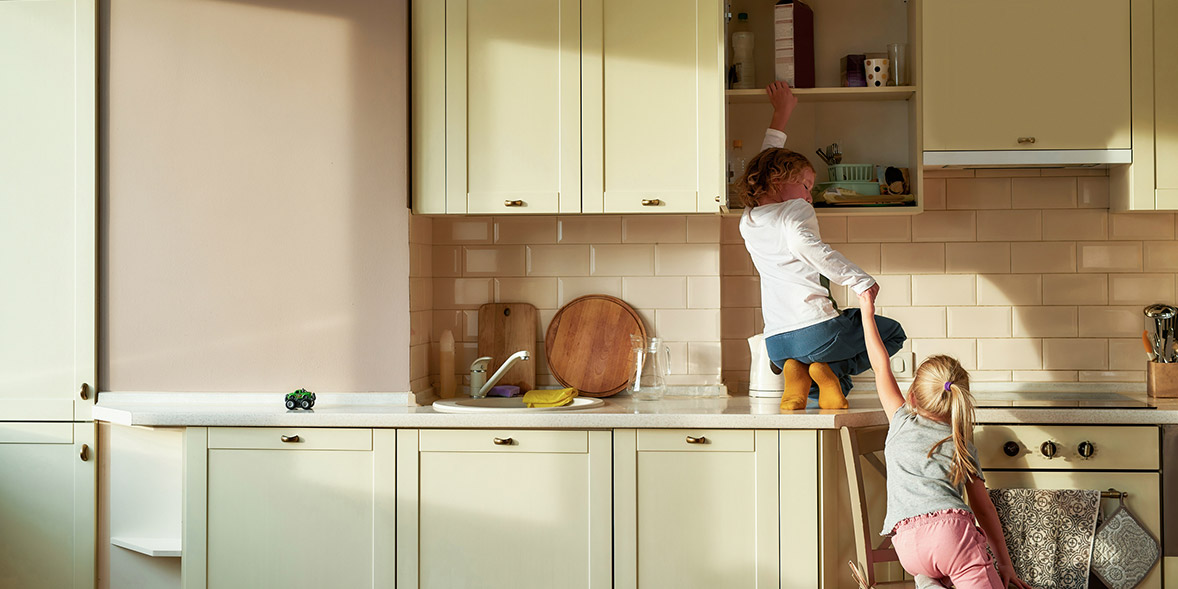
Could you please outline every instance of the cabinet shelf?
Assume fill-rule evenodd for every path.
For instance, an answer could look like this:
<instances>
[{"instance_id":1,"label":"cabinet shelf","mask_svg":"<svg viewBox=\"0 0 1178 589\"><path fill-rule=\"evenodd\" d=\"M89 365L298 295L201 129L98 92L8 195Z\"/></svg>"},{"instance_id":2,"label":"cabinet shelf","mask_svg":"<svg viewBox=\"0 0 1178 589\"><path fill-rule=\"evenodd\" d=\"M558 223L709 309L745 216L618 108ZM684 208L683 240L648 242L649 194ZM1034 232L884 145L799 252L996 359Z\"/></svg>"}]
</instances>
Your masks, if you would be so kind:
<instances>
[{"instance_id":1,"label":"cabinet shelf","mask_svg":"<svg viewBox=\"0 0 1178 589\"><path fill-rule=\"evenodd\" d=\"M797 88L792 91L800 102L851 102L902 101L910 99L915 93L916 88L912 86L892 86L880 89L864 87ZM768 103L768 99L764 89L731 89L726 91L727 102L731 104L760 103Z\"/></svg>"},{"instance_id":2,"label":"cabinet shelf","mask_svg":"<svg viewBox=\"0 0 1178 589\"><path fill-rule=\"evenodd\" d=\"M130 537L111 537L111 544L128 550L153 557L182 557L181 541L179 538L152 538Z\"/></svg>"}]
</instances>

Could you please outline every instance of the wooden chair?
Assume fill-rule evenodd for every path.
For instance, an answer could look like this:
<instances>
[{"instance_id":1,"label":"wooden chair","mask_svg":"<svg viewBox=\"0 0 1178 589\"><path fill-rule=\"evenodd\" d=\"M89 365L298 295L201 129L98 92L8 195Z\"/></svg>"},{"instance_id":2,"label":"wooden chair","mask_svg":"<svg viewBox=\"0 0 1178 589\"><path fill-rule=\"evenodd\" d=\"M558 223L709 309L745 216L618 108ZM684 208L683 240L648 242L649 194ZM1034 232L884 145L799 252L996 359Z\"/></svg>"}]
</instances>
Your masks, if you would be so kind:
<instances>
[{"instance_id":1,"label":"wooden chair","mask_svg":"<svg viewBox=\"0 0 1178 589\"><path fill-rule=\"evenodd\" d=\"M869 512L865 495L862 466L864 462L870 465L886 479L886 467L881 458L888 429L887 425L861 428L841 427L841 439L847 479L854 536L856 560L847 562L856 580L863 589L871 589L877 587L914 588L914 581L876 582L875 563L898 562L898 558L889 538L884 538L876 548L872 538L878 538L879 521L873 525L869 520Z\"/></svg>"}]
</instances>

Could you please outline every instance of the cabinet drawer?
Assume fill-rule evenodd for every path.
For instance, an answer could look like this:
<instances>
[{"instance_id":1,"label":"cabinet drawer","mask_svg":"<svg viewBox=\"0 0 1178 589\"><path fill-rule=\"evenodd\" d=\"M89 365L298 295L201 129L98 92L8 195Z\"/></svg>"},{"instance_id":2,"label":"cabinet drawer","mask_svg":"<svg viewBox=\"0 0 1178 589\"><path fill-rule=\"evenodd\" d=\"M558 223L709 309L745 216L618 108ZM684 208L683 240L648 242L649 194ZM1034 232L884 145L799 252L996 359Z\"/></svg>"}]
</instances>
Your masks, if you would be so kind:
<instances>
[{"instance_id":1,"label":"cabinet drawer","mask_svg":"<svg viewBox=\"0 0 1178 589\"><path fill-rule=\"evenodd\" d=\"M755 450L753 430L700 430L674 429L672 430L641 430L637 432L637 451L697 451L750 452Z\"/></svg>"},{"instance_id":2,"label":"cabinet drawer","mask_svg":"<svg viewBox=\"0 0 1178 589\"><path fill-rule=\"evenodd\" d=\"M1155 426L1094 426L1038 425L1013 426L1001 425L985 425L977 428L974 439L982 469L1085 470L1157 470L1159 466L1160 431ZM1050 458L1043 453L1046 442L1054 443L1055 455ZM1091 456L1081 456L1080 445L1086 442L1091 445ZM1015 456L1008 455L1006 445L1010 441L1019 447L1009 447Z\"/></svg>"},{"instance_id":3,"label":"cabinet drawer","mask_svg":"<svg viewBox=\"0 0 1178 589\"><path fill-rule=\"evenodd\" d=\"M372 447L372 431L368 429L292 428L209 428L208 433L208 448L213 449L256 449L279 450L347 450L370 451ZM283 441L284 437L290 441Z\"/></svg>"},{"instance_id":4,"label":"cabinet drawer","mask_svg":"<svg viewBox=\"0 0 1178 589\"><path fill-rule=\"evenodd\" d=\"M604 198L604 213L654 213L658 214L679 213L692 213L697 212L697 193L693 191L606 191Z\"/></svg>"},{"instance_id":5,"label":"cabinet drawer","mask_svg":"<svg viewBox=\"0 0 1178 589\"><path fill-rule=\"evenodd\" d=\"M73 423L14 422L0 423L0 443L17 443L26 444L30 443L47 444L72 444L74 440Z\"/></svg>"},{"instance_id":6,"label":"cabinet drawer","mask_svg":"<svg viewBox=\"0 0 1178 589\"><path fill-rule=\"evenodd\" d=\"M498 452L529 453L588 453L588 431L483 430L420 430L419 447L421 452Z\"/></svg>"}]
</instances>

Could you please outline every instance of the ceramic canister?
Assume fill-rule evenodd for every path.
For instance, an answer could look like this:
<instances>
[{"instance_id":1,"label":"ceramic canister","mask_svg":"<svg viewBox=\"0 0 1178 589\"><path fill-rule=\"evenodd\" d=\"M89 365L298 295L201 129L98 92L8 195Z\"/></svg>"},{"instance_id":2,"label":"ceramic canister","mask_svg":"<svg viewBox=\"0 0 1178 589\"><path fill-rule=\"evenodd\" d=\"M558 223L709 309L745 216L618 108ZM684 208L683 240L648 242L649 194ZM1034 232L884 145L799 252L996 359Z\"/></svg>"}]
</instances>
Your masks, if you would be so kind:
<instances>
[{"instance_id":1,"label":"ceramic canister","mask_svg":"<svg viewBox=\"0 0 1178 589\"><path fill-rule=\"evenodd\" d=\"M864 66L867 84L868 87L878 88L882 88L886 86L889 78L889 59L885 58L872 58L864 60Z\"/></svg>"}]
</instances>

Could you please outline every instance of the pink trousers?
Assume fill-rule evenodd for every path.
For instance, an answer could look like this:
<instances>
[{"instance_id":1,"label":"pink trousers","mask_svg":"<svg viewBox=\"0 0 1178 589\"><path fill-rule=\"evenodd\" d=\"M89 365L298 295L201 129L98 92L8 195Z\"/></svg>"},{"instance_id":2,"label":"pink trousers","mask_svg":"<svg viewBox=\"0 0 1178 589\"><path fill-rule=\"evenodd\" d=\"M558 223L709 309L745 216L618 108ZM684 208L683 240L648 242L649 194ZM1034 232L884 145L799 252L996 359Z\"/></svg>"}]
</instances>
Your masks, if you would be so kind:
<instances>
[{"instance_id":1,"label":"pink trousers","mask_svg":"<svg viewBox=\"0 0 1178 589\"><path fill-rule=\"evenodd\" d=\"M910 574L927 576L937 580L949 579L957 589L1002 589L1000 578L988 553L986 536L975 524L974 514L966 510L950 509L905 519L898 523L894 530L893 543L901 564Z\"/></svg>"}]
</instances>

